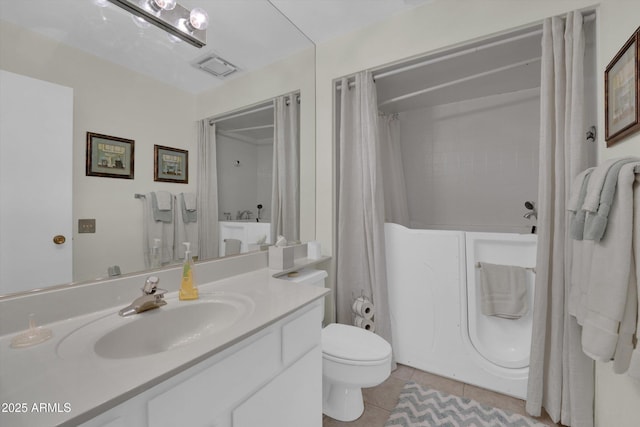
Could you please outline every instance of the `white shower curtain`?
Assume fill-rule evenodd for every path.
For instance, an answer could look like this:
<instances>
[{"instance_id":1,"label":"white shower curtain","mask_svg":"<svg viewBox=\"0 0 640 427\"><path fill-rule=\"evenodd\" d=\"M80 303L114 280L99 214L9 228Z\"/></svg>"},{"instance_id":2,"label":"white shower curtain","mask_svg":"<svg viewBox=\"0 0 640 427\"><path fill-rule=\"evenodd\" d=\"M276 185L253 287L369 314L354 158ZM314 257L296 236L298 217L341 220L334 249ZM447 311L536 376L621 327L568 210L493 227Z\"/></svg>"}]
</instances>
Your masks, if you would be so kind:
<instances>
[{"instance_id":1,"label":"white shower curtain","mask_svg":"<svg viewBox=\"0 0 640 427\"><path fill-rule=\"evenodd\" d=\"M216 124L209 124L208 118L198 122L197 137L197 157L198 171L197 194L198 233L199 243L199 259L207 259L219 257L218 198L216 154Z\"/></svg>"},{"instance_id":2,"label":"white shower curtain","mask_svg":"<svg viewBox=\"0 0 640 427\"><path fill-rule=\"evenodd\" d=\"M575 319L568 314L567 307L571 274L571 246L568 234L568 218L566 207L571 182L578 173L589 166L589 147L584 137L583 73L584 45L583 21L580 12L570 12L564 20L557 17L545 20L543 25L542 52L541 110L538 205L539 209L537 259L530 366L526 410L532 415L539 415L543 406L554 421L576 427L589 427L593 425L594 376L593 361L583 354L580 343L580 331Z\"/></svg>"},{"instance_id":3,"label":"white shower curtain","mask_svg":"<svg viewBox=\"0 0 640 427\"><path fill-rule=\"evenodd\" d=\"M379 134L382 171L384 187L385 213L385 218L386 222L390 222L409 227L409 216L407 196L401 147L400 142L400 122L397 114L379 116Z\"/></svg>"},{"instance_id":4,"label":"white shower curtain","mask_svg":"<svg viewBox=\"0 0 640 427\"><path fill-rule=\"evenodd\" d=\"M338 193L336 298L338 322L348 324L353 323L352 306L354 299L363 295L370 298L375 308L374 325L376 333L392 343L387 286L384 232L384 206L378 127L377 97L373 80L370 72L361 72L355 75L355 86L350 88L346 77L341 81L340 118L338 146Z\"/></svg>"},{"instance_id":5,"label":"white shower curtain","mask_svg":"<svg viewBox=\"0 0 640 427\"><path fill-rule=\"evenodd\" d=\"M299 241L299 202L300 198L299 189L299 142L300 138L299 125L299 105L296 99L296 94L277 97L274 101L274 128L272 193L271 208L271 241L275 242L278 235L282 235L289 241Z\"/></svg>"}]
</instances>

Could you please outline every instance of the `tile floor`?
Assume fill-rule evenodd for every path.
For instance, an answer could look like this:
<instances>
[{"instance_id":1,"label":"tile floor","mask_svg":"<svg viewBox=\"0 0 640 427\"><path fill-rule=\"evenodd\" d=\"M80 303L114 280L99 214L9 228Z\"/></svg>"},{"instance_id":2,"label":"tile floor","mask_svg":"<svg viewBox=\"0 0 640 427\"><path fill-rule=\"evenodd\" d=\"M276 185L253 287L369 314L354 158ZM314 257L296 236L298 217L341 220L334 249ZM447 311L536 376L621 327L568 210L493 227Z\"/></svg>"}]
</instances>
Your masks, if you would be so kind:
<instances>
[{"instance_id":1,"label":"tile floor","mask_svg":"<svg viewBox=\"0 0 640 427\"><path fill-rule=\"evenodd\" d=\"M365 406L364 414L358 419L350 423L336 421L324 415L323 427L383 427L391 412L396 406L398 397L405 383L411 381L432 387L447 393L470 398L484 404L499 408L503 410L528 416L525 411L525 401L498 393L429 373L403 365L398 365L398 367L384 383L376 387L363 390ZM550 426L562 426L552 422L548 416L545 414L537 420Z\"/></svg>"}]
</instances>

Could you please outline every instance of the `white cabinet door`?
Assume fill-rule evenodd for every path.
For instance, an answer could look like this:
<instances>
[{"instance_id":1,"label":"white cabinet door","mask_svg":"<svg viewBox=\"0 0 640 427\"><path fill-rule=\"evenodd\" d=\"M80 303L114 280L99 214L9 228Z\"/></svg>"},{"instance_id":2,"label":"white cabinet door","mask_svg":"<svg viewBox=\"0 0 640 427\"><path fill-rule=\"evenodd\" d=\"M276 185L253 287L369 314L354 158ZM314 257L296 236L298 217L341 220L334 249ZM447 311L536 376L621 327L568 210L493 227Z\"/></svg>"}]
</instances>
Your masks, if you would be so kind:
<instances>
[{"instance_id":1,"label":"white cabinet door","mask_svg":"<svg viewBox=\"0 0 640 427\"><path fill-rule=\"evenodd\" d=\"M232 418L232 427L322 427L322 355L320 346L317 346L233 411Z\"/></svg>"},{"instance_id":2,"label":"white cabinet door","mask_svg":"<svg viewBox=\"0 0 640 427\"><path fill-rule=\"evenodd\" d=\"M71 282L72 278L72 205L73 89L0 70L0 294ZM53 243L56 235L64 236L66 242L59 244Z\"/></svg>"}]
</instances>

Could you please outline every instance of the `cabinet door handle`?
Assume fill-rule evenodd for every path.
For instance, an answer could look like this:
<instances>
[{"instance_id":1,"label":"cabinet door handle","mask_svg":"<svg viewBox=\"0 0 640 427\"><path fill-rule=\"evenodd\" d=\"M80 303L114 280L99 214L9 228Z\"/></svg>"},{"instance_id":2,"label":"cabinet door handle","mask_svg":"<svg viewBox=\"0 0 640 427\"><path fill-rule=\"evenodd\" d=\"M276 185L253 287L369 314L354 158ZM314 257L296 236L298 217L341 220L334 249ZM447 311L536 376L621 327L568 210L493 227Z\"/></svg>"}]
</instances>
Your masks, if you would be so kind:
<instances>
[{"instance_id":1,"label":"cabinet door handle","mask_svg":"<svg viewBox=\"0 0 640 427\"><path fill-rule=\"evenodd\" d=\"M61 235L57 235L53 237L53 242L57 245L65 244L66 240L65 236Z\"/></svg>"}]
</instances>

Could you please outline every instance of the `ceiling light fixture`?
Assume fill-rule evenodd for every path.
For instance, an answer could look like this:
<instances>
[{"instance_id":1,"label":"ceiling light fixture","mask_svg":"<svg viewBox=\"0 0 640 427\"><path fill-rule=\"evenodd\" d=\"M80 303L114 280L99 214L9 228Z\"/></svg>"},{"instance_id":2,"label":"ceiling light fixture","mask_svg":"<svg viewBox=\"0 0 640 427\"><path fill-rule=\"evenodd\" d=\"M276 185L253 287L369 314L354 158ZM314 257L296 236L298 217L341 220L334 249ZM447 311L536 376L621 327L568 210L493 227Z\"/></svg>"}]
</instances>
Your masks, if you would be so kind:
<instances>
[{"instance_id":1,"label":"ceiling light fixture","mask_svg":"<svg viewBox=\"0 0 640 427\"><path fill-rule=\"evenodd\" d=\"M176 0L106 0L124 9L138 17L166 31L170 34L196 47L201 48L206 45L206 29L208 25L209 19L207 12L200 8L196 8L189 10L177 3Z\"/></svg>"}]
</instances>

